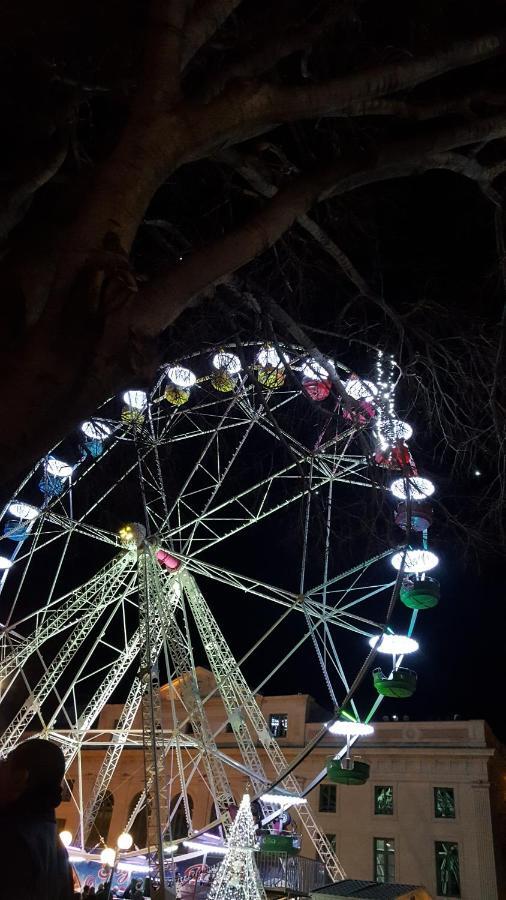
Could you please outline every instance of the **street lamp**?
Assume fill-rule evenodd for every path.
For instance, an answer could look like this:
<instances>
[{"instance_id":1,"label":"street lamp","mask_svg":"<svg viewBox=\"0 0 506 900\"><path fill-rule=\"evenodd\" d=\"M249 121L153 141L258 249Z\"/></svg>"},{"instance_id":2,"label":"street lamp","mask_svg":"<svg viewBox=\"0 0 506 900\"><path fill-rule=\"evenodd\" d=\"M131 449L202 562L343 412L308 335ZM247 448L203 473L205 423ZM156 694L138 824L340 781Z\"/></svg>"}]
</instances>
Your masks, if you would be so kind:
<instances>
[{"instance_id":1,"label":"street lamp","mask_svg":"<svg viewBox=\"0 0 506 900\"><path fill-rule=\"evenodd\" d=\"M118 850L126 851L130 850L133 844L133 838L131 834L127 832L122 832L117 839L117 846Z\"/></svg>"},{"instance_id":2,"label":"street lamp","mask_svg":"<svg viewBox=\"0 0 506 900\"><path fill-rule=\"evenodd\" d=\"M113 848L105 847L100 854L100 860L103 865L112 868L114 872L116 861L116 852Z\"/></svg>"},{"instance_id":3,"label":"street lamp","mask_svg":"<svg viewBox=\"0 0 506 900\"><path fill-rule=\"evenodd\" d=\"M133 844L133 838L131 834L125 831L118 836L116 843L116 849L106 847L101 851L100 858L101 862L104 866L108 866L111 870L105 894L107 900L109 900L112 887L112 883L119 859L121 851L126 851L130 850Z\"/></svg>"}]
</instances>

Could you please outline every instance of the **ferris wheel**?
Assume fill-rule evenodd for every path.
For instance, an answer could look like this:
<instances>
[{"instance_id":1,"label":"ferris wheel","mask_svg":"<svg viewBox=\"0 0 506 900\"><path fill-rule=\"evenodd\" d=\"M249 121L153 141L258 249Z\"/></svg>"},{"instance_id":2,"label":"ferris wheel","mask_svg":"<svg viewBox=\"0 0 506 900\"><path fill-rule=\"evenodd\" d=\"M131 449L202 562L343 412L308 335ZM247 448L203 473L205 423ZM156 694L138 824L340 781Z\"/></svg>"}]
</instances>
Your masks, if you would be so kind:
<instances>
[{"instance_id":1,"label":"ferris wheel","mask_svg":"<svg viewBox=\"0 0 506 900\"><path fill-rule=\"evenodd\" d=\"M29 733L59 740L69 765L97 739L93 724L118 687L127 697L90 794L81 802L79 843L83 846L125 749L137 743L144 745L145 789L125 828L145 809L148 846L163 852L163 841L171 838L171 822L182 805L189 837L196 833L189 796L201 770L211 798L216 822L227 832L237 800L230 787L230 772L239 766L259 804L268 849L281 848L283 837L269 832L270 823L289 807L334 879L344 875L338 859L303 798L324 776L349 786L366 781L369 767L352 758L353 742L372 729L370 722L383 697L409 697L416 688L416 673L403 665L404 656L417 648L413 635L418 612L438 604L439 584L427 574L438 562L428 546L433 484L419 475L408 447L411 427L396 417L394 399L397 374L393 361L378 354L374 381L351 374L340 362L311 359L298 348L250 344L197 354L164 367L150 392L133 389L108 402L29 473L4 511L0 563L2 569L0 671L1 753L7 753ZM316 779L302 790L296 768L326 732L324 727L289 764L256 696L311 654L320 685L319 698L332 712L326 726L336 737L335 755ZM353 527L362 528L363 509L387 493L397 525L395 541L354 539ZM240 764L217 745L223 730L233 731ZM199 689L197 667L210 669L217 685L204 697ZM208 702L218 696L225 712L219 727L209 721ZM177 702L161 705L160 682L176 684ZM379 651L388 662L386 670L370 666ZM136 736L134 722L141 713L143 733Z\"/></svg>"}]
</instances>

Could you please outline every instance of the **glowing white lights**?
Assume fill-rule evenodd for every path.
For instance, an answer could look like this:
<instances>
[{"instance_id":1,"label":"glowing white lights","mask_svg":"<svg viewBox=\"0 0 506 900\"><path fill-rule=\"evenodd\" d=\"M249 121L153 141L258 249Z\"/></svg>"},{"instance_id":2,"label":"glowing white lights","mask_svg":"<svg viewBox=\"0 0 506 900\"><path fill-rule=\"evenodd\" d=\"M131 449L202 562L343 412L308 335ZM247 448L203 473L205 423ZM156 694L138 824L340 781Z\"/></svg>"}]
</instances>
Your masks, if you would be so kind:
<instances>
[{"instance_id":1,"label":"glowing white lights","mask_svg":"<svg viewBox=\"0 0 506 900\"><path fill-rule=\"evenodd\" d=\"M413 429L409 423L396 419L386 420L381 422L381 426L378 427L378 431L381 430L382 436L388 443L392 444L398 441L408 441L413 435Z\"/></svg>"},{"instance_id":2,"label":"glowing white lights","mask_svg":"<svg viewBox=\"0 0 506 900\"><path fill-rule=\"evenodd\" d=\"M328 730L331 734L348 737L356 737L369 735L374 732L373 726L365 723L345 719L343 720L339 720L328 726Z\"/></svg>"},{"instance_id":3,"label":"glowing white lights","mask_svg":"<svg viewBox=\"0 0 506 900\"><path fill-rule=\"evenodd\" d=\"M227 848L222 846L209 845L208 843L196 841L184 841L182 845L188 849L199 851L208 851L212 850L213 855L226 855L227 851Z\"/></svg>"},{"instance_id":4,"label":"glowing white lights","mask_svg":"<svg viewBox=\"0 0 506 900\"><path fill-rule=\"evenodd\" d=\"M417 651L419 648L417 641L405 635L393 634L385 634L381 637L375 636L369 640L369 644L373 649L377 647L377 651L395 656L407 654Z\"/></svg>"},{"instance_id":5,"label":"glowing white lights","mask_svg":"<svg viewBox=\"0 0 506 900\"><path fill-rule=\"evenodd\" d=\"M70 478L74 468L69 464L52 456L49 456L47 462L47 474L53 477L56 477L61 479Z\"/></svg>"},{"instance_id":6,"label":"glowing white lights","mask_svg":"<svg viewBox=\"0 0 506 900\"><path fill-rule=\"evenodd\" d=\"M86 421L81 424L81 430L85 436L93 440L104 441L112 432L112 428L104 422L96 420L92 421Z\"/></svg>"},{"instance_id":7,"label":"glowing white lights","mask_svg":"<svg viewBox=\"0 0 506 900\"><path fill-rule=\"evenodd\" d=\"M35 520L39 513L39 509L33 505L20 501L13 501L8 508L8 513L16 518L26 522Z\"/></svg>"},{"instance_id":8,"label":"glowing white lights","mask_svg":"<svg viewBox=\"0 0 506 900\"><path fill-rule=\"evenodd\" d=\"M139 410L143 410L147 403L147 395L144 391L136 390L129 390L123 394L123 402L132 409Z\"/></svg>"},{"instance_id":9,"label":"glowing white lights","mask_svg":"<svg viewBox=\"0 0 506 900\"><path fill-rule=\"evenodd\" d=\"M175 386L188 389L190 388L196 383L197 379L196 375L188 368L179 365L170 367L167 370L167 375L169 379Z\"/></svg>"},{"instance_id":10,"label":"glowing white lights","mask_svg":"<svg viewBox=\"0 0 506 900\"><path fill-rule=\"evenodd\" d=\"M12 565L12 561L6 557L0 556L0 570L5 570L9 569Z\"/></svg>"},{"instance_id":11,"label":"glowing white lights","mask_svg":"<svg viewBox=\"0 0 506 900\"><path fill-rule=\"evenodd\" d=\"M282 360L275 348L266 346L262 348L259 352L256 358L256 361L259 366L266 368L276 368L284 365L284 363L288 362L288 358L285 353Z\"/></svg>"},{"instance_id":12,"label":"glowing white lights","mask_svg":"<svg viewBox=\"0 0 506 900\"><path fill-rule=\"evenodd\" d=\"M431 570L437 566L439 562L437 555L430 551L421 549L407 550L406 553L402 551L398 552L392 556L391 562L394 568L399 571L404 561L403 571L407 573L416 573L420 574Z\"/></svg>"},{"instance_id":13,"label":"glowing white lights","mask_svg":"<svg viewBox=\"0 0 506 900\"><path fill-rule=\"evenodd\" d=\"M392 482L390 489L393 495L397 498L403 500L410 499L416 501L420 501L432 496L435 490L434 484L428 479L418 476L414 476L406 480L401 478Z\"/></svg>"},{"instance_id":14,"label":"glowing white lights","mask_svg":"<svg viewBox=\"0 0 506 900\"><path fill-rule=\"evenodd\" d=\"M241 371L242 367L240 360L238 356L230 352L220 351L212 357L212 364L215 369L219 371L225 372L229 375L233 375L237 374Z\"/></svg>"},{"instance_id":15,"label":"glowing white lights","mask_svg":"<svg viewBox=\"0 0 506 900\"><path fill-rule=\"evenodd\" d=\"M133 838L131 834L127 832L122 832L117 839L117 846L119 850L126 851L130 850L133 844Z\"/></svg>"},{"instance_id":16,"label":"glowing white lights","mask_svg":"<svg viewBox=\"0 0 506 900\"><path fill-rule=\"evenodd\" d=\"M328 380L330 377L329 373L325 367L313 359L309 359L302 367L302 373L303 377L314 380ZM330 366L332 366L330 359L329 361Z\"/></svg>"},{"instance_id":17,"label":"glowing white lights","mask_svg":"<svg viewBox=\"0 0 506 900\"><path fill-rule=\"evenodd\" d=\"M304 798L296 796L291 796L267 792L260 797L261 801L268 804L274 804L282 806L284 808L288 808L294 806L298 806L307 804L307 800Z\"/></svg>"},{"instance_id":18,"label":"glowing white lights","mask_svg":"<svg viewBox=\"0 0 506 900\"><path fill-rule=\"evenodd\" d=\"M114 849L109 847L105 847L100 854L100 859L101 863L105 866L114 867L116 860L116 853Z\"/></svg>"},{"instance_id":19,"label":"glowing white lights","mask_svg":"<svg viewBox=\"0 0 506 900\"><path fill-rule=\"evenodd\" d=\"M69 847L71 845L72 839L72 834L69 830L64 830L59 833L59 837L62 843L65 847Z\"/></svg>"},{"instance_id":20,"label":"glowing white lights","mask_svg":"<svg viewBox=\"0 0 506 900\"><path fill-rule=\"evenodd\" d=\"M163 849L164 854L168 854L171 855L177 852L179 848L179 844L177 843L171 843L173 844L164 845L164 851Z\"/></svg>"},{"instance_id":21,"label":"glowing white lights","mask_svg":"<svg viewBox=\"0 0 506 900\"><path fill-rule=\"evenodd\" d=\"M351 397L356 400L363 400L369 403L377 395L378 391L376 386L370 381L366 380L362 380L356 377L350 377L345 384L345 392Z\"/></svg>"}]
</instances>

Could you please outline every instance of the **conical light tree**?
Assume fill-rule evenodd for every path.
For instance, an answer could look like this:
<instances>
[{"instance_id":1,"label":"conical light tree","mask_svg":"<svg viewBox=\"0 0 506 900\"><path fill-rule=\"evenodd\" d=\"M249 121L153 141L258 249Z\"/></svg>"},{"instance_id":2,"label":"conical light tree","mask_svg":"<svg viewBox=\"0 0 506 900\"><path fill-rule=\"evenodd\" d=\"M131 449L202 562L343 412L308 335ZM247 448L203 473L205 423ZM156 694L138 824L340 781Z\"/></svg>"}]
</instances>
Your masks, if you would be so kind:
<instances>
[{"instance_id":1,"label":"conical light tree","mask_svg":"<svg viewBox=\"0 0 506 900\"><path fill-rule=\"evenodd\" d=\"M245 794L242 800L229 836L227 852L222 861L208 896L208 900L266 900L266 896L254 858L255 844L255 826L251 810L249 794Z\"/></svg>"}]
</instances>

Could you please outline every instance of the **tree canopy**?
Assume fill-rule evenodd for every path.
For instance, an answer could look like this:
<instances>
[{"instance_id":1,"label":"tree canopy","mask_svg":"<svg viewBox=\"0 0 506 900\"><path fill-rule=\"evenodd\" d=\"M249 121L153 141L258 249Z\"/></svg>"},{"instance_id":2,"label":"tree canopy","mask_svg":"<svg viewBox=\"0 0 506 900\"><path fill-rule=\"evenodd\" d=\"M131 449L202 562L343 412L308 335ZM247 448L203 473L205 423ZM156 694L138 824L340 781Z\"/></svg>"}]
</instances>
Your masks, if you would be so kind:
<instances>
[{"instance_id":1,"label":"tree canopy","mask_svg":"<svg viewBox=\"0 0 506 900\"><path fill-rule=\"evenodd\" d=\"M506 168L505 17L503 4L424 0L383 4L354 0L150 0L47 2L43 9L31 0L6 0L1 16L2 116L0 232L0 277L4 306L0 364L6 388L0 454L2 480L8 484L104 400L121 389L148 383L164 358L215 340L273 333L308 344L349 346L351 361L379 341L395 352L427 417L451 452L451 463L463 458L468 469L480 459L488 474L487 516L496 513L505 475L504 325L504 240L502 200Z\"/></svg>"}]
</instances>

